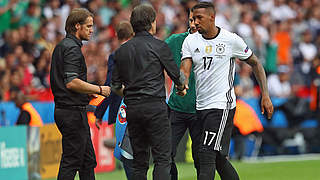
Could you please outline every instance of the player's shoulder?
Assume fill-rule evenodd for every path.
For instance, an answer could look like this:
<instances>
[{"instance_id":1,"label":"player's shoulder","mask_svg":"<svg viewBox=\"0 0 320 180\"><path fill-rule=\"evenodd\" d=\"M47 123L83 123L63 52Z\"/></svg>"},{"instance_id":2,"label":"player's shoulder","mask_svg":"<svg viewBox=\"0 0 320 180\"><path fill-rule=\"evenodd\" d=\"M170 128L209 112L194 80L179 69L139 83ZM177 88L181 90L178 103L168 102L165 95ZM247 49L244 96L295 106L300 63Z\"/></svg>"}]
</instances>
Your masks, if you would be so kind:
<instances>
[{"instance_id":1,"label":"player's shoulder","mask_svg":"<svg viewBox=\"0 0 320 180\"><path fill-rule=\"evenodd\" d=\"M231 39L233 39L237 38L238 35L235 33L227 30L223 28L219 28L221 29L220 32L222 36L223 37Z\"/></svg>"},{"instance_id":2,"label":"player's shoulder","mask_svg":"<svg viewBox=\"0 0 320 180\"><path fill-rule=\"evenodd\" d=\"M236 44L243 41L243 40L237 33L228 31L228 30L221 28L221 35L220 37L226 41L234 45L235 44Z\"/></svg>"}]
</instances>

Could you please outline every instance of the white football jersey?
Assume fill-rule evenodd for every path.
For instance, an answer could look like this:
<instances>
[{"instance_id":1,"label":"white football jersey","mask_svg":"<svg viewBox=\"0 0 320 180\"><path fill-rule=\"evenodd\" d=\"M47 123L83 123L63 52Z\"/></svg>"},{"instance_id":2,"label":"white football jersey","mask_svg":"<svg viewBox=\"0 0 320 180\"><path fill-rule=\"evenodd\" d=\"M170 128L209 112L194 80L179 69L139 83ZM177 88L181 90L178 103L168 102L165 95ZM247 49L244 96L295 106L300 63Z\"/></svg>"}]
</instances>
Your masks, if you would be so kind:
<instances>
[{"instance_id":1,"label":"white football jersey","mask_svg":"<svg viewBox=\"0 0 320 180\"><path fill-rule=\"evenodd\" d=\"M184 41L182 47L182 60L186 58L192 58L194 69L196 84L196 109L200 110L217 108L218 109L233 109L236 105L236 100L233 85L235 70L235 58L239 58L241 60L247 60L252 54L252 52L241 37L224 29L220 28L217 36L211 39L205 39L200 33L189 34Z\"/></svg>"}]
</instances>

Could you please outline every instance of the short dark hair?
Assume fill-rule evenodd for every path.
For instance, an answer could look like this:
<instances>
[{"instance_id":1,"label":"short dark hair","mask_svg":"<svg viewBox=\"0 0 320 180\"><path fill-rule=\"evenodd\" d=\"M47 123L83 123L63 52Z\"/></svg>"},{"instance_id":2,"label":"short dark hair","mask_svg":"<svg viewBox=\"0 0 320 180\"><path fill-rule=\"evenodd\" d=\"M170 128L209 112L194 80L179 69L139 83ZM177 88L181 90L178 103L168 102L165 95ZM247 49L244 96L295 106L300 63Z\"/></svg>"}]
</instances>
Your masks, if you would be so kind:
<instances>
[{"instance_id":1,"label":"short dark hair","mask_svg":"<svg viewBox=\"0 0 320 180\"><path fill-rule=\"evenodd\" d=\"M77 31L75 26L79 23L80 25L85 24L86 21L88 17L93 17L93 14L86 9L84 8L77 8L73 9L67 18L65 28L66 33L70 33L73 34Z\"/></svg>"},{"instance_id":2,"label":"short dark hair","mask_svg":"<svg viewBox=\"0 0 320 180\"><path fill-rule=\"evenodd\" d=\"M186 10L187 14L188 19L190 15L192 11L192 9L191 8L187 8Z\"/></svg>"},{"instance_id":3,"label":"short dark hair","mask_svg":"<svg viewBox=\"0 0 320 180\"><path fill-rule=\"evenodd\" d=\"M212 10L214 14L216 13L215 10L215 6L210 2L201 2L192 7L191 11L193 12L195 9L205 8L206 9Z\"/></svg>"},{"instance_id":4,"label":"short dark hair","mask_svg":"<svg viewBox=\"0 0 320 180\"><path fill-rule=\"evenodd\" d=\"M116 33L119 41L120 40L126 40L133 36L134 32L133 33L133 29L131 25L128 21L121 21L116 27Z\"/></svg>"},{"instance_id":5,"label":"short dark hair","mask_svg":"<svg viewBox=\"0 0 320 180\"><path fill-rule=\"evenodd\" d=\"M154 9L151 5L143 4L136 6L131 13L130 22L134 31L135 32L148 31L151 29L152 25L156 18L156 13Z\"/></svg>"}]
</instances>

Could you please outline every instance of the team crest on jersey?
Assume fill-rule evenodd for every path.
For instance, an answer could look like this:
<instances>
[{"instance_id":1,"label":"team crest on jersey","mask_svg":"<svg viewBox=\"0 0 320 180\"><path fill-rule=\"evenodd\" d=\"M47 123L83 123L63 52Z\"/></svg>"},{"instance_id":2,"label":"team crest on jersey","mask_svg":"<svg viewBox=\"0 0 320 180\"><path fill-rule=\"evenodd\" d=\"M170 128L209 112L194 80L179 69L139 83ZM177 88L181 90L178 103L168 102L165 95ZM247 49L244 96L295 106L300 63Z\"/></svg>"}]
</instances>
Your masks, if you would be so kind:
<instances>
[{"instance_id":1,"label":"team crest on jersey","mask_svg":"<svg viewBox=\"0 0 320 180\"><path fill-rule=\"evenodd\" d=\"M120 123L122 124L126 123L126 106L124 105L122 105L119 110L118 117Z\"/></svg>"},{"instance_id":2,"label":"team crest on jersey","mask_svg":"<svg viewBox=\"0 0 320 180\"><path fill-rule=\"evenodd\" d=\"M216 45L216 52L219 54L223 54L225 51L225 44L222 44L220 43Z\"/></svg>"},{"instance_id":3,"label":"team crest on jersey","mask_svg":"<svg viewBox=\"0 0 320 180\"><path fill-rule=\"evenodd\" d=\"M219 43L214 46L216 46L215 49L216 54L215 52L215 57L219 59L223 59L226 55L225 56L225 51L226 45L223 43Z\"/></svg>"},{"instance_id":4,"label":"team crest on jersey","mask_svg":"<svg viewBox=\"0 0 320 180\"><path fill-rule=\"evenodd\" d=\"M248 46L247 46L244 51L246 54L248 52L249 48Z\"/></svg>"},{"instance_id":5,"label":"team crest on jersey","mask_svg":"<svg viewBox=\"0 0 320 180\"><path fill-rule=\"evenodd\" d=\"M208 55L209 54L212 52L212 46L210 45L208 46L206 46L205 51Z\"/></svg>"}]
</instances>

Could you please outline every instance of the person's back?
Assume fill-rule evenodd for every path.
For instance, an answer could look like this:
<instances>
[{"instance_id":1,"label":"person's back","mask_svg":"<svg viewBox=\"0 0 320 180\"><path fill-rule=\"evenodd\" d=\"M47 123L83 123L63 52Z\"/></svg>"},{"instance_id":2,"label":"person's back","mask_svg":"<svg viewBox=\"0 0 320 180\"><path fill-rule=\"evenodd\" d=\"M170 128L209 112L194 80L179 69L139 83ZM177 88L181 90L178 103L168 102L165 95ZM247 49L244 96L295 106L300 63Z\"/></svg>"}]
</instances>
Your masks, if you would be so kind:
<instances>
[{"instance_id":1,"label":"person's back","mask_svg":"<svg viewBox=\"0 0 320 180\"><path fill-rule=\"evenodd\" d=\"M97 128L102 123L102 119L103 115L107 110L108 106L109 108L108 125L115 123L115 142L113 138L111 142L112 146L115 145L114 150L114 156L122 162L126 175L127 179L131 180L132 169L133 153L128 133L126 117L126 106L123 101L123 98L117 95L113 92L111 92L110 96L104 99L101 104L95 109L96 121ZM130 22L126 21L121 21L116 27L116 33L118 41L120 45L124 44L134 36L134 32ZM112 73L114 68L114 57L115 53L113 51L110 55L108 59L108 70L105 85L110 86L111 81L112 77ZM105 140L104 145L108 145Z\"/></svg>"},{"instance_id":2,"label":"person's back","mask_svg":"<svg viewBox=\"0 0 320 180\"><path fill-rule=\"evenodd\" d=\"M116 51L115 55L117 58L117 62L122 68L120 70L121 77L124 81L125 89L124 94L127 99L133 98L137 96L143 95L159 97L165 97L165 91L163 73L164 67L160 60L161 56L159 52L163 54L168 53L169 55L171 54L167 46L164 42L154 38L150 33L144 31L136 34L135 37L124 44ZM160 87L157 89L153 88L155 87Z\"/></svg>"},{"instance_id":3,"label":"person's back","mask_svg":"<svg viewBox=\"0 0 320 180\"><path fill-rule=\"evenodd\" d=\"M112 76L111 89L116 93L123 96L127 109L126 114L131 143L133 151L133 166L132 179L147 179L147 171L149 167L149 158L150 146L154 162L153 180L170 180L170 169L171 137L170 124L168 118L167 106L165 100L164 75L164 69L176 84L180 91L185 91L185 87L182 83L178 68L173 60L169 47L163 42L154 38L152 35L156 33L156 14L154 9L148 5L139 5L134 8L131 15L130 22L135 32L135 37L124 44L115 52L115 65Z\"/></svg>"}]
</instances>

